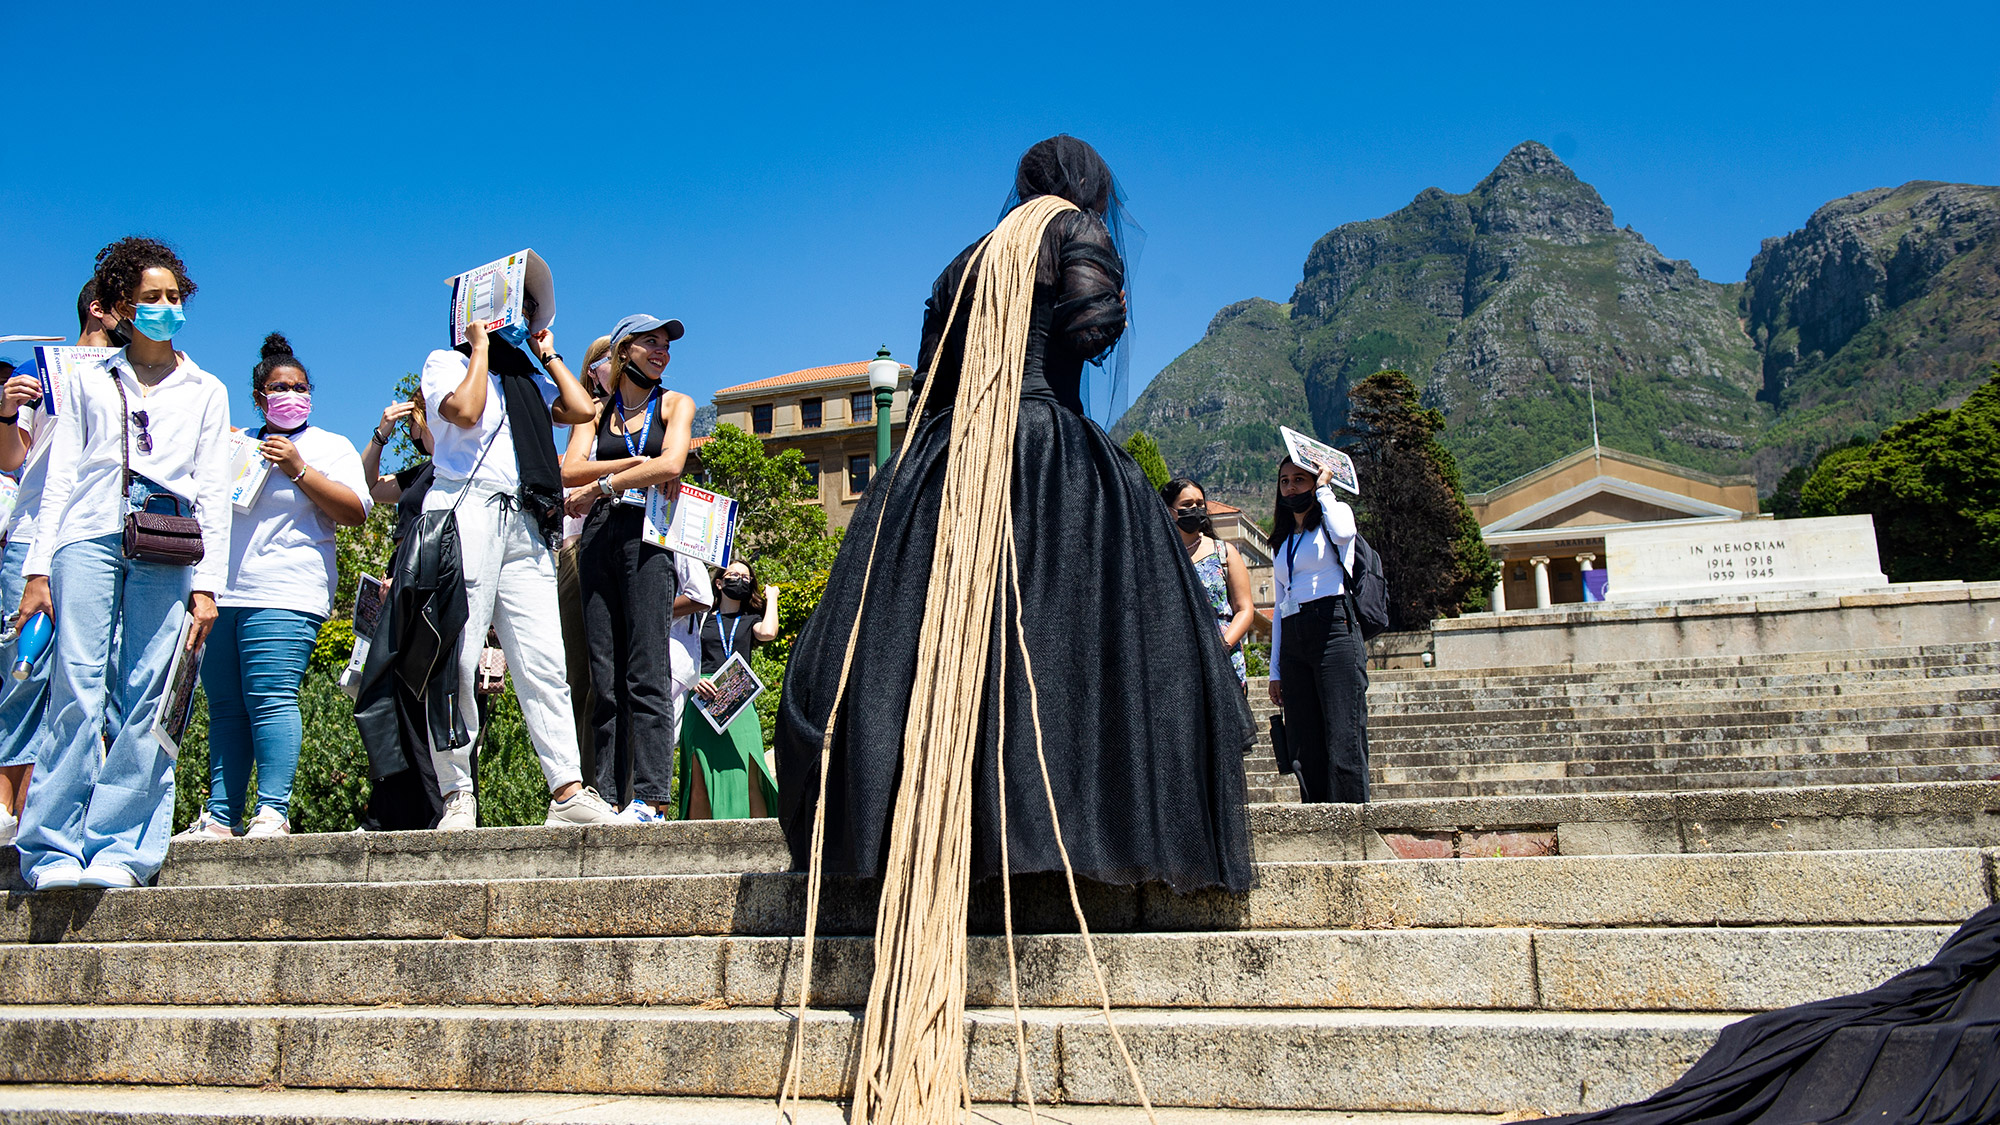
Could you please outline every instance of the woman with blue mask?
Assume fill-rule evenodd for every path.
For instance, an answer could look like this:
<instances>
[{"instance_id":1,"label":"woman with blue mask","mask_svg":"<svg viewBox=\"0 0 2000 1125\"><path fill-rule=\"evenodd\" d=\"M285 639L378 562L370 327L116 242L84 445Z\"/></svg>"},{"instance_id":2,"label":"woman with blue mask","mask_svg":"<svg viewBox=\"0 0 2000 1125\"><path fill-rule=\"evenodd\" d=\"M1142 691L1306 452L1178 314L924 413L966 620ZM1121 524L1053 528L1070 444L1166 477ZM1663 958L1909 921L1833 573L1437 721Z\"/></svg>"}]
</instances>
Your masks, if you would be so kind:
<instances>
[{"instance_id":1,"label":"woman with blue mask","mask_svg":"<svg viewBox=\"0 0 2000 1125\"><path fill-rule=\"evenodd\" d=\"M171 247L134 236L106 246L96 258L98 300L126 324L131 343L108 359L78 371L53 433L41 509L44 525L26 561L22 613L51 612L56 628L47 719L38 740L36 779L24 806L16 844L24 877L33 888L138 886L154 877L166 855L173 803L174 758L154 733L170 665L179 644L198 651L217 618L216 595L225 589L230 540L227 401L222 384L172 345L196 287ZM198 537L176 550L127 549L128 516L140 512L193 518Z\"/></svg>"},{"instance_id":2,"label":"woman with blue mask","mask_svg":"<svg viewBox=\"0 0 2000 1125\"><path fill-rule=\"evenodd\" d=\"M313 383L284 335L269 333L252 373L252 398L266 422L255 434L262 478L252 494L234 504L226 589L218 597L219 615L200 674L208 698L210 796L205 810L182 837L229 837L241 827L245 836L284 835L290 832L290 797L303 737L298 695L319 628L330 613L337 584L335 528L363 524L371 504L360 455L346 437L310 424ZM255 817L241 825L253 763L257 780Z\"/></svg>"}]
</instances>

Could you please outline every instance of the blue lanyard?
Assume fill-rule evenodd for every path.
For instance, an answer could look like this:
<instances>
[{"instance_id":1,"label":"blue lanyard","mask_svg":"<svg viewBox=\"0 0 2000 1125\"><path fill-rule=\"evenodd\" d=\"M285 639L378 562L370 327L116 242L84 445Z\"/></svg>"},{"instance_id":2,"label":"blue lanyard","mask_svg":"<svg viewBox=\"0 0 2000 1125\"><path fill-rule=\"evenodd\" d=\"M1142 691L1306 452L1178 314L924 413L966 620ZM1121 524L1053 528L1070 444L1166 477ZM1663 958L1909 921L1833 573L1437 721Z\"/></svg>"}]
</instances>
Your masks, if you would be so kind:
<instances>
[{"instance_id":1,"label":"blue lanyard","mask_svg":"<svg viewBox=\"0 0 2000 1125\"><path fill-rule=\"evenodd\" d=\"M1289 538L1287 548L1288 582L1295 576L1296 562L1296 555L1306 533L1302 531L1295 531Z\"/></svg>"},{"instance_id":2,"label":"blue lanyard","mask_svg":"<svg viewBox=\"0 0 2000 1125\"><path fill-rule=\"evenodd\" d=\"M731 615L727 631L723 627L723 617L719 614L715 615L715 619L724 654L725 664L734 654L734 645L735 633L742 614Z\"/></svg>"},{"instance_id":3,"label":"blue lanyard","mask_svg":"<svg viewBox=\"0 0 2000 1125\"><path fill-rule=\"evenodd\" d=\"M633 442L627 421L626 431L620 434L628 451L628 455L636 458L644 456L643 452L647 447L655 411L651 407L658 392L658 388L648 394L644 419L645 423L636 446ZM622 391L614 393L612 404L613 409L623 420L622 399Z\"/></svg>"}]
</instances>

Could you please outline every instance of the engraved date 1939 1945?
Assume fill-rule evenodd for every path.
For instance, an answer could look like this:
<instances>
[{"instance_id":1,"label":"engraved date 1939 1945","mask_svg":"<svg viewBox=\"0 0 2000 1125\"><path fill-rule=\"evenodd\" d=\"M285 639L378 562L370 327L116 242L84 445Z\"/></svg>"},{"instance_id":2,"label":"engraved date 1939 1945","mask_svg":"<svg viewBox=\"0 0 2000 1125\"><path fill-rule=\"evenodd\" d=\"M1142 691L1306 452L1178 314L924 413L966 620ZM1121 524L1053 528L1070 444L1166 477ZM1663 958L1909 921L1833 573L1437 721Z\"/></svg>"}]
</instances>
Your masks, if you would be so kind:
<instances>
[{"instance_id":1,"label":"engraved date 1939 1945","mask_svg":"<svg viewBox=\"0 0 2000 1125\"><path fill-rule=\"evenodd\" d=\"M1775 577L1775 556L1765 555L1737 558L1707 558L1707 578L1711 581L1718 581L1767 579Z\"/></svg>"}]
</instances>

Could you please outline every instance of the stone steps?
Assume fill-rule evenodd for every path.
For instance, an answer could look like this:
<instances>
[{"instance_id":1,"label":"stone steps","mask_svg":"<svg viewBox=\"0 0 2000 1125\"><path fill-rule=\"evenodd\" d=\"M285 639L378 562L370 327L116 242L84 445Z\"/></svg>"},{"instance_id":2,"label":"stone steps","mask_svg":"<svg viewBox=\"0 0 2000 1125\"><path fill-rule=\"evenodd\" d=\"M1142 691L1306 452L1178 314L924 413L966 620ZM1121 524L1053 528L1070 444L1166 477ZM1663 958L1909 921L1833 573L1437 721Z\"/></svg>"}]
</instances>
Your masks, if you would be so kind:
<instances>
[{"instance_id":1,"label":"stone steps","mask_svg":"<svg viewBox=\"0 0 2000 1125\"><path fill-rule=\"evenodd\" d=\"M1953 929L1947 925L1538 930L1511 927L1099 934L1095 942L1114 1006L1126 1008L1752 1011L1863 989L1930 958ZM773 1008L796 1003L803 948L800 938L728 936L60 944L0 946L0 1005L481 1006L725 1006ZM1080 937L1021 936L1016 945L1022 1004L1040 1008L1095 1006L1098 996ZM813 1003L822 1007L863 1007L873 964L872 938L821 938L815 958ZM1004 939L971 939L968 1003L1003 1008L1011 997Z\"/></svg>"},{"instance_id":2,"label":"stone steps","mask_svg":"<svg viewBox=\"0 0 2000 1125\"><path fill-rule=\"evenodd\" d=\"M1553 703L1544 708L1371 715L1370 728L1378 738L1395 738L1402 729L1441 730L1463 727L1494 734L1541 728L1549 724L1569 724L1569 729L1604 731L1640 728L1691 717L1742 725L1804 721L1850 721L1874 718L2000 715L2000 688L1971 691L1915 691L1884 696L1841 696L1823 699L1760 697L1724 705L1695 707L1679 703L1612 705Z\"/></svg>"},{"instance_id":3,"label":"stone steps","mask_svg":"<svg viewBox=\"0 0 2000 1125\"><path fill-rule=\"evenodd\" d=\"M1990 640L1922 646L1883 646L1854 653L1834 650L1781 653L1747 653L1632 660L1601 664L1552 664L1463 669L1400 669L1371 672L1371 680L1386 684L1443 679L1487 680L1511 677L1542 677L1596 674L1596 669L1615 669L1618 673L1652 675L1670 680L1714 669L1815 665L1836 670L1921 664L1978 663L1994 661L1996 648ZM1261 687L1263 680L1255 680L1252 685Z\"/></svg>"},{"instance_id":4,"label":"stone steps","mask_svg":"<svg viewBox=\"0 0 2000 1125\"><path fill-rule=\"evenodd\" d=\"M0 1008L0 1080L11 1082L366 1088L755 1097L775 1097L793 1034L790 1013L754 1008L510 1007L265 1008L95 1005ZM1461 1113L1566 1112L1642 1097L1677 1077L1736 1016L1725 1013L1559 1013L1479 1011L1275 1011L1126 1009L1115 1016L1155 1102L1164 1105L1388 1110ZM1024 1010L1032 1086L1042 1101L1129 1105L1134 1095L1098 1013L1080 1009ZM806 1017L801 1091L810 1098L836 1098L846 1094L858 1013L816 1008ZM1012 1019L1005 1011L968 1012L968 1070L975 1099L1008 1100L1018 1090Z\"/></svg>"},{"instance_id":5,"label":"stone steps","mask_svg":"<svg viewBox=\"0 0 2000 1125\"><path fill-rule=\"evenodd\" d=\"M1372 739L1370 761L1380 774L1440 767L1463 768L1498 763L1570 763L1580 768L1606 766L1614 773L1619 762L1645 763L1710 759L1737 761L1797 756L1803 758L1872 753L1884 764L1939 764L1957 760L1992 762L2000 745L2000 728L1909 729L1908 724L1817 730L1805 725L1800 733L1734 738L1725 727L1714 732L1665 730L1624 732L1601 741L1585 741L1589 736L1528 736L1486 746L1469 739L1440 739L1430 747L1416 741L1397 743L1376 755Z\"/></svg>"},{"instance_id":6,"label":"stone steps","mask_svg":"<svg viewBox=\"0 0 2000 1125\"><path fill-rule=\"evenodd\" d=\"M1595 685L1544 685L1492 688L1472 688L1376 695L1371 685L1370 706L1386 714L1426 714L1449 710L1455 705L1476 703L1491 711L1556 703L1619 706L1641 703L1727 704L1738 701L1776 696L1806 700L1837 696L1896 696L1909 691L1992 691L2000 678L1985 672L1978 674L1886 678L1882 679L1820 676L1796 677L1768 677L1747 681L1686 681L1670 686L1624 682Z\"/></svg>"},{"instance_id":7,"label":"stone steps","mask_svg":"<svg viewBox=\"0 0 2000 1125\"><path fill-rule=\"evenodd\" d=\"M1512 795L1575 795L1591 793L1636 793L1669 789L1689 791L1705 789L1716 790L1793 785L1877 785L1985 780L2000 772L1987 765L1966 764L1939 766L1908 765L1892 767L1757 772L1729 771L1672 774L1644 773L1550 777L1495 777L1474 781L1411 782L1379 786L1382 799L1417 800ZM1289 800L1297 801L1295 784ZM1280 789L1273 800L1285 799Z\"/></svg>"},{"instance_id":8,"label":"stone steps","mask_svg":"<svg viewBox=\"0 0 2000 1125\"><path fill-rule=\"evenodd\" d=\"M1785 716L1776 721L1743 723L1730 716L1704 725L1632 722L1601 728L1580 720L1554 720L1541 724L1528 724L1490 734L1462 733L1455 727L1428 737L1379 735L1370 729L1370 760L1393 760L1399 763L1422 764L1428 755L1476 754L1483 756L1556 749L1581 750L1653 745L1686 746L1739 746L1819 740L1844 746L1866 746L1886 736L1963 736L1965 745L1991 745L2000 728L2000 715L1955 715L1948 712L1928 715L1885 715L1855 719L1795 720Z\"/></svg>"}]
</instances>

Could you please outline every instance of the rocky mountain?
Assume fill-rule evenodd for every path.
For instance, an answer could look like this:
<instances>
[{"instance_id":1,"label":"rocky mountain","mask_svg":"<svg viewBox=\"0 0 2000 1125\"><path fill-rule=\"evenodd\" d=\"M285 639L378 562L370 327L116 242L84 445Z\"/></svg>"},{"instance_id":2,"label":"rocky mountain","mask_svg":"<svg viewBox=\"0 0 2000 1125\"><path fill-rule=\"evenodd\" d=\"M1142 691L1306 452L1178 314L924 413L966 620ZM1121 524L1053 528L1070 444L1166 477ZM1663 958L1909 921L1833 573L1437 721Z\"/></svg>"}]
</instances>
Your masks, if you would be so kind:
<instances>
[{"instance_id":1,"label":"rocky mountain","mask_svg":"<svg viewBox=\"0 0 2000 1125\"><path fill-rule=\"evenodd\" d=\"M1713 472L1756 471L1765 484L1822 445L1964 396L1995 354L2000 189L1926 183L1862 193L1823 207L1803 231L1766 242L1745 283L1717 284L1615 222L1603 199L1546 148L1530 140L1512 149L1488 177L1462 195L1429 188L1391 216L1337 227L1312 247L1290 305L1241 301L1218 314L1205 337L1150 383L1117 429L1152 432L1174 470L1228 481L1224 494L1267 497L1275 472L1275 430L1302 392L1314 431L1329 437L1345 422L1348 388L1380 367L1401 367L1448 418L1444 442L1457 455L1467 489L1485 489L1588 445L1593 390L1601 439L1618 448Z\"/></svg>"}]
</instances>

